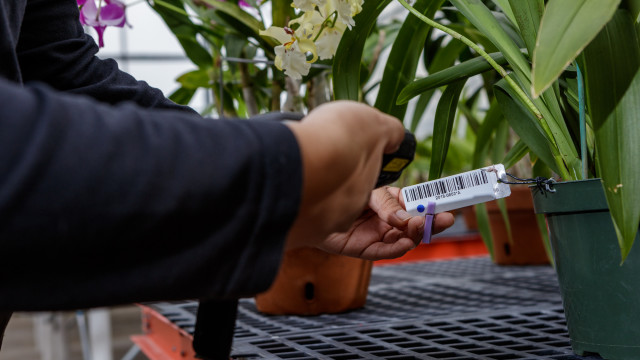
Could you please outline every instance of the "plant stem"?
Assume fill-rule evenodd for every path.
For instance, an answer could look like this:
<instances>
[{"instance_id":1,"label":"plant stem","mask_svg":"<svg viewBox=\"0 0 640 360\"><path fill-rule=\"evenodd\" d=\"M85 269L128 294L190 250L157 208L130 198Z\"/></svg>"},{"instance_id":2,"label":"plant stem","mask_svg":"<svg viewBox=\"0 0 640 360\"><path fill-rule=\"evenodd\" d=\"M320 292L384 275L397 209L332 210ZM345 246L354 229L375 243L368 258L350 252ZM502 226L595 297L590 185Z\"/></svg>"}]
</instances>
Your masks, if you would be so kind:
<instances>
[{"instance_id":1,"label":"plant stem","mask_svg":"<svg viewBox=\"0 0 640 360\"><path fill-rule=\"evenodd\" d=\"M313 40L314 42L317 40L329 23L331 28L335 26L335 22L338 16L337 11L335 11L325 19L321 25L321 27L318 33ZM334 17L333 18L333 19L330 18Z\"/></svg>"},{"instance_id":2,"label":"plant stem","mask_svg":"<svg viewBox=\"0 0 640 360\"><path fill-rule=\"evenodd\" d=\"M99 0L98 4L98 8L96 13L96 17L95 20L98 21L99 21L99 17L102 9L102 0Z\"/></svg>"}]
</instances>

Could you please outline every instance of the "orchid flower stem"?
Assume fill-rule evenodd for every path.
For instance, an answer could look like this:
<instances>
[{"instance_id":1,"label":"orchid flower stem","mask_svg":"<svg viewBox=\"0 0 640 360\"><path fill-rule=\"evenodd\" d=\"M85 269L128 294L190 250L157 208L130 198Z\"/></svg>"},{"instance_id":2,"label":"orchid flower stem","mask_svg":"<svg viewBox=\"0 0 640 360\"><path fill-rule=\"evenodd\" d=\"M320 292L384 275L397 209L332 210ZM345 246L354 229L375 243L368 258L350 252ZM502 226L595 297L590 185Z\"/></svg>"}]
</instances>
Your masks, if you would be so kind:
<instances>
[{"instance_id":1,"label":"orchid flower stem","mask_svg":"<svg viewBox=\"0 0 640 360\"><path fill-rule=\"evenodd\" d=\"M320 36L329 23L330 27L334 27L337 19L338 14L337 11L335 11L325 19L321 25L321 27L318 33L313 40L315 42Z\"/></svg>"},{"instance_id":2,"label":"orchid flower stem","mask_svg":"<svg viewBox=\"0 0 640 360\"><path fill-rule=\"evenodd\" d=\"M95 20L98 21L99 21L99 17L102 9L102 0L99 0L98 4L97 13L96 11L96 16Z\"/></svg>"},{"instance_id":3,"label":"orchid flower stem","mask_svg":"<svg viewBox=\"0 0 640 360\"><path fill-rule=\"evenodd\" d=\"M479 46L455 31L428 18L411 6L404 0L398 0L400 4L425 23L448 34L454 38L459 40L473 49L489 63L507 82L511 86L518 96L524 103L531 112L535 115L537 119L542 120L543 116L531 100L521 88L509 75L504 68L503 68L498 64L481 48ZM550 130L549 130L547 135L551 135ZM539 121L542 123L547 124L543 121Z\"/></svg>"}]
</instances>

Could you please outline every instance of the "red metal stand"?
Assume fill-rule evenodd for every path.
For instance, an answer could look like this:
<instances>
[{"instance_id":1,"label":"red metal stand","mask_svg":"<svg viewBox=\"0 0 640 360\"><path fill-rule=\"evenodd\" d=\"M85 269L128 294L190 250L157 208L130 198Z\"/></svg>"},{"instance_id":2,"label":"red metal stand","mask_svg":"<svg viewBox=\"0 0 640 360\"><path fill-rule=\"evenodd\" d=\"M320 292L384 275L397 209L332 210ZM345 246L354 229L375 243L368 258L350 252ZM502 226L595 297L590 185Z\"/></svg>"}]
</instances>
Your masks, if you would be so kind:
<instances>
[{"instance_id":1,"label":"red metal stand","mask_svg":"<svg viewBox=\"0 0 640 360\"><path fill-rule=\"evenodd\" d=\"M132 340L150 360L196 360L195 353L192 346L193 337L189 334L168 320L163 316L150 308L143 305L139 305L142 311L142 325L144 334L130 337Z\"/></svg>"}]
</instances>

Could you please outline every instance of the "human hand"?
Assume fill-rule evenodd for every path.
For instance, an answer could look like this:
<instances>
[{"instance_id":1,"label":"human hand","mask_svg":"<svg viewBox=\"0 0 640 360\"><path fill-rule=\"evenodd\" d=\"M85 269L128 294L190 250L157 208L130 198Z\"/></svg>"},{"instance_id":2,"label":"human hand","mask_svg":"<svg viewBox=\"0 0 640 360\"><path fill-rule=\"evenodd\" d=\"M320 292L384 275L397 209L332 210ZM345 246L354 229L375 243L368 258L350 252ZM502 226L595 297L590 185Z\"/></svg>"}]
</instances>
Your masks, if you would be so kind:
<instances>
[{"instance_id":1,"label":"human hand","mask_svg":"<svg viewBox=\"0 0 640 360\"><path fill-rule=\"evenodd\" d=\"M326 238L318 247L329 252L372 260L386 259L399 257L419 244L423 237L425 217L421 216L412 217L404 210L403 201L400 195L400 189L396 187L383 187L373 191L368 208L352 225L348 231L343 233L335 233ZM454 218L452 214L445 212L436 215L434 220L433 234L439 233L454 224Z\"/></svg>"},{"instance_id":2,"label":"human hand","mask_svg":"<svg viewBox=\"0 0 640 360\"><path fill-rule=\"evenodd\" d=\"M347 231L366 207L380 171L383 153L392 153L398 148L404 138L404 128L399 120L376 109L360 103L345 101L339 101L322 105L313 111L300 122L287 124L297 138L301 153L303 165L303 179L302 200L298 216L290 230L287 242L287 247L314 246L321 243L332 233Z\"/></svg>"}]
</instances>

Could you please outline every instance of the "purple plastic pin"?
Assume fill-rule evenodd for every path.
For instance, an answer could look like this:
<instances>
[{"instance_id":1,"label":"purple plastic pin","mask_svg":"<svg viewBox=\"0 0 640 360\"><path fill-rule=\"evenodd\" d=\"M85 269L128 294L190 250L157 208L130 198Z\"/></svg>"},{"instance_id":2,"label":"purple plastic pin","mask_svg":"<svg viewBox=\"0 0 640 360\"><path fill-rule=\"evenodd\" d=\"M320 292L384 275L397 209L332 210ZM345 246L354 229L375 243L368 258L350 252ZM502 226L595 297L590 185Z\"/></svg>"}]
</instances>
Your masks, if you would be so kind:
<instances>
[{"instance_id":1,"label":"purple plastic pin","mask_svg":"<svg viewBox=\"0 0 640 360\"><path fill-rule=\"evenodd\" d=\"M436 202L428 202L426 209L426 215L422 243L430 244L431 240L432 233L433 221L435 216L435 212Z\"/></svg>"}]
</instances>

